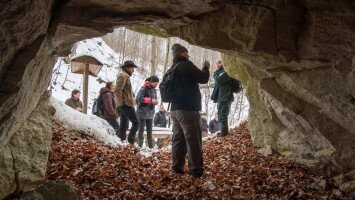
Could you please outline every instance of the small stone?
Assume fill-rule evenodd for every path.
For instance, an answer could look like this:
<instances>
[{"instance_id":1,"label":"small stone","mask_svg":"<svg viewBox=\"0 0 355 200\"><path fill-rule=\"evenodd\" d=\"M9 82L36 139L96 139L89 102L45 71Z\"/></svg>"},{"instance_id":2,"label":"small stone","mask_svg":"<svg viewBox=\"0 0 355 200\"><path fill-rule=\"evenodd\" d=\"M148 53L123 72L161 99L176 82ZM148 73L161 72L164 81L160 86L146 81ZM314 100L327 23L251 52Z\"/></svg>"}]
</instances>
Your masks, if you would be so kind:
<instances>
[{"instance_id":1,"label":"small stone","mask_svg":"<svg viewBox=\"0 0 355 200\"><path fill-rule=\"evenodd\" d=\"M316 181L310 186L313 188L319 191L323 191L325 190L327 186L327 182L326 180L321 178L320 179L316 178L318 179L313 179Z\"/></svg>"},{"instance_id":2,"label":"small stone","mask_svg":"<svg viewBox=\"0 0 355 200\"><path fill-rule=\"evenodd\" d=\"M355 196L355 180L353 180L348 182L347 182L343 184L339 187L341 191L348 194L353 195Z\"/></svg>"},{"instance_id":3,"label":"small stone","mask_svg":"<svg viewBox=\"0 0 355 200\"><path fill-rule=\"evenodd\" d=\"M355 170L353 170L345 174L345 177L350 180L355 180Z\"/></svg>"},{"instance_id":4,"label":"small stone","mask_svg":"<svg viewBox=\"0 0 355 200\"><path fill-rule=\"evenodd\" d=\"M334 195L340 197L342 195L341 191L337 189L333 189L332 192Z\"/></svg>"},{"instance_id":5,"label":"small stone","mask_svg":"<svg viewBox=\"0 0 355 200\"><path fill-rule=\"evenodd\" d=\"M267 156L271 155L273 152L270 145L267 145L263 148L258 150L258 153L263 154L261 155Z\"/></svg>"},{"instance_id":6,"label":"small stone","mask_svg":"<svg viewBox=\"0 0 355 200\"><path fill-rule=\"evenodd\" d=\"M341 175L338 175L334 177L331 179L332 183L338 187L343 184L346 180L345 176L343 174L339 174Z\"/></svg>"}]
</instances>

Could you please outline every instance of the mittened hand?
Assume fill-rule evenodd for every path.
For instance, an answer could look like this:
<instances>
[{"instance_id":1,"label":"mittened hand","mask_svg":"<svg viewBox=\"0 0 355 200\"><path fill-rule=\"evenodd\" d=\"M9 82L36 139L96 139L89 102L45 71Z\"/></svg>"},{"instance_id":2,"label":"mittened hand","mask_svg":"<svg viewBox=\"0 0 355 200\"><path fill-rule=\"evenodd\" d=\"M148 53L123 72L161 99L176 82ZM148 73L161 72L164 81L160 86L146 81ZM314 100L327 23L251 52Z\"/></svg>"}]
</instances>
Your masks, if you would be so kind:
<instances>
[{"instance_id":1,"label":"mittened hand","mask_svg":"<svg viewBox=\"0 0 355 200\"><path fill-rule=\"evenodd\" d=\"M157 105L159 103L157 99L152 99L152 104Z\"/></svg>"}]
</instances>

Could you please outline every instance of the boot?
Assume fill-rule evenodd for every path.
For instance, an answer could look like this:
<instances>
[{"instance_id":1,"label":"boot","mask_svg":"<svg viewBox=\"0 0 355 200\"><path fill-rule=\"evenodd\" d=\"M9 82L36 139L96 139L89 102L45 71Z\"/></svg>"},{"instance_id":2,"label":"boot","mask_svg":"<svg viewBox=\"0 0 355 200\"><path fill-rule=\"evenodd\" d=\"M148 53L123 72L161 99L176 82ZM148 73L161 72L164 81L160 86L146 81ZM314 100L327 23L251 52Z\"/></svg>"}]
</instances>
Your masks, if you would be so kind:
<instances>
[{"instance_id":1,"label":"boot","mask_svg":"<svg viewBox=\"0 0 355 200\"><path fill-rule=\"evenodd\" d=\"M224 121L226 122L220 122L221 131L216 135L219 137L223 137L228 135L229 133L228 121Z\"/></svg>"}]
</instances>

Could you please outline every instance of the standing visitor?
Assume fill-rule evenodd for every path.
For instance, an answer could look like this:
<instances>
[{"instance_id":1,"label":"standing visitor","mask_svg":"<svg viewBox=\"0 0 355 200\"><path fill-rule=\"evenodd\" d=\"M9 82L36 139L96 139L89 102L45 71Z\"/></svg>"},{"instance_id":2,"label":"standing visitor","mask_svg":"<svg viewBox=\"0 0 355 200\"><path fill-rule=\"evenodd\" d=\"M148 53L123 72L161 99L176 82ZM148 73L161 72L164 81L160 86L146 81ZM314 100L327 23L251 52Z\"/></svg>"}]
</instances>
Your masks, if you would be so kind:
<instances>
[{"instance_id":1,"label":"standing visitor","mask_svg":"<svg viewBox=\"0 0 355 200\"><path fill-rule=\"evenodd\" d=\"M229 134L228 120L228 116L230 111L231 104L234 99L233 91L231 83L231 77L226 73L222 64L222 61L217 61L216 64L216 71L215 71L213 76L215 81L215 86L212 93L211 98L217 105L218 115L218 119L221 129L219 136L225 136Z\"/></svg>"},{"instance_id":2,"label":"standing visitor","mask_svg":"<svg viewBox=\"0 0 355 200\"><path fill-rule=\"evenodd\" d=\"M174 81L174 98L171 105L171 117L173 122L172 155L172 171L176 173L183 174L186 154L188 154L188 164L190 173L193 177L197 178L202 176L204 172L202 145L202 134L200 124L201 97L199 86L199 84L204 84L208 82L210 73L209 72L209 63L205 62L202 70L196 67L189 59L188 49L179 44L175 44L172 46L173 60L173 64L169 71L172 70L174 74L173 83Z\"/></svg>"},{"instance_id":3,"label":"standing visitor","mask_svg":"<svg viewBox=\"0 0 355 200\"><path fill-rule=\"evenodd\" d=\"M129 120L132 124L127 140L130 144L134 144L136 134L138 129L139 123L134 107L135 105L134 99L134 95L132 89L132 85L130 79L133 73L135 68L137 68L133 61L125 61L121 67L122 71L118 73L116 84L116 88L115 93L120 113L120 122L121 126L120 127L119 136L122 141L125 141L127 136L126 132L129 126Z\"/></svg>"},{"instance_id":4,"label":"standing visitor","mask_svg":"<svg viewBox=\"0 0 355 200\"><path fill-rule=\"evenodd\" d=\"M211 134L213 134L221 130L220 128L220 124L218 122L218 113L215 113L215 117L214 119L210 121L209 126L209 130Z\"/></svg>"},{"instance_id":5,"label":"standing visitor","mask_svg":"<svg viewBox=\"0 0 355 200\"><path fill-rule=\"evenodd\" d=\"M160 127L164 127L164 129L167 125L167 120L164 107L165 106L161 105L158 113L155 114L154 121L154 126Z\"/></svg>"},{"instance_id":6,"label":"standing visitor","mask_svg":"<svg viewBox=\"0 0 355 200\"><path fill-rule=\"evenodd\" d=\"M146 126L147 136L147 143L149 148L153 148L152 129L154 113L155 113L155 105L157 105L158 104L156 88L159 82L159 80L157 76L152 76L147 79L146 80L144 86L142 86L137 95L136 101L137 103L137 114L140 124L138 132L138 146L140 147L144 146L143 145L144 138L143 133Z\"/></svg>"},{"instance_id":7,"label":"standing visitor","mask_svg":"<svg viewBox=\"0 0 355 200\"><path fill-rule=\"evenodd\" d=\"M106 87L101 88L100 92L101 98L100 98L102 105L102 110L101 117L107 121L114 129L116 131L116 135L119 136L119 124L117 120L118 116L116 112L115 96L114 92L116 88L115 84L112 82L108 82L106 85Z\"/></svg>"},{"instance_id":8,"label":"standing visitor","mask_svg":"<svg viewBox=\"0 0 355 200\"><path fill-rule=\"evenodd\" d=\"M71 98L67 99L65 102L65 104L80 112L84 111L83 110L82 102L81 102L80 98L81 92L78 90L74 89L71 94Z\"/></svg>"},{"instance_id":9,"label":"standing visitor","mask_svg":"<svg viewBox=\"0 0 355 200\"><path fill-rule=\"evenodd\" d=\"M207 117L205 113L202 113L201 116L201 120L200 118L201 124L202 137L207 137L208 135L208 128Z\"/></svg>"}]
</instances>

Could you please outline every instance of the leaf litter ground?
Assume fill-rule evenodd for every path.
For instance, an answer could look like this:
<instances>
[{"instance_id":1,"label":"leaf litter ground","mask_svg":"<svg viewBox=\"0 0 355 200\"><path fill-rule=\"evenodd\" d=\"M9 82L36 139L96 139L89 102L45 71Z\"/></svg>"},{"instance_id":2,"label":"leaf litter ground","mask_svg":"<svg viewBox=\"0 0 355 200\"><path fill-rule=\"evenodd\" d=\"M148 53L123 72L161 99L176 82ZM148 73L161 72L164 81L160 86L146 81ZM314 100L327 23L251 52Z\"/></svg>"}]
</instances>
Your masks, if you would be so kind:
<instances>
[{"instance_id":1,"label":"leaf litter ground","mask_svg":"<svg viewBox=\"0 0 355 200\"><path fill-rule=\"evenodd\" d=\"M179 176L170 172L170 151L159 151L150 157L145 157L140 154L138 148L132 146L112 147L88 138L76 132L75 137L56 122L53 127L53 136L47 171L47 179L54 180L62 179L72 181L82 193L84 199L106 200L113 199L229 199L351 199L342 195L338 190L330 188L330 186L323 187L319 184L321 177L315 175L306 167L295 163L278 154L274 154L266 157L258 153L256 148L252 145L247 122L232 130L229 136L222 138L212 138L204 141L203 146L204 151L205 173L202 178L196 179L187 174Z\"/></svg>"}]
</instances>

